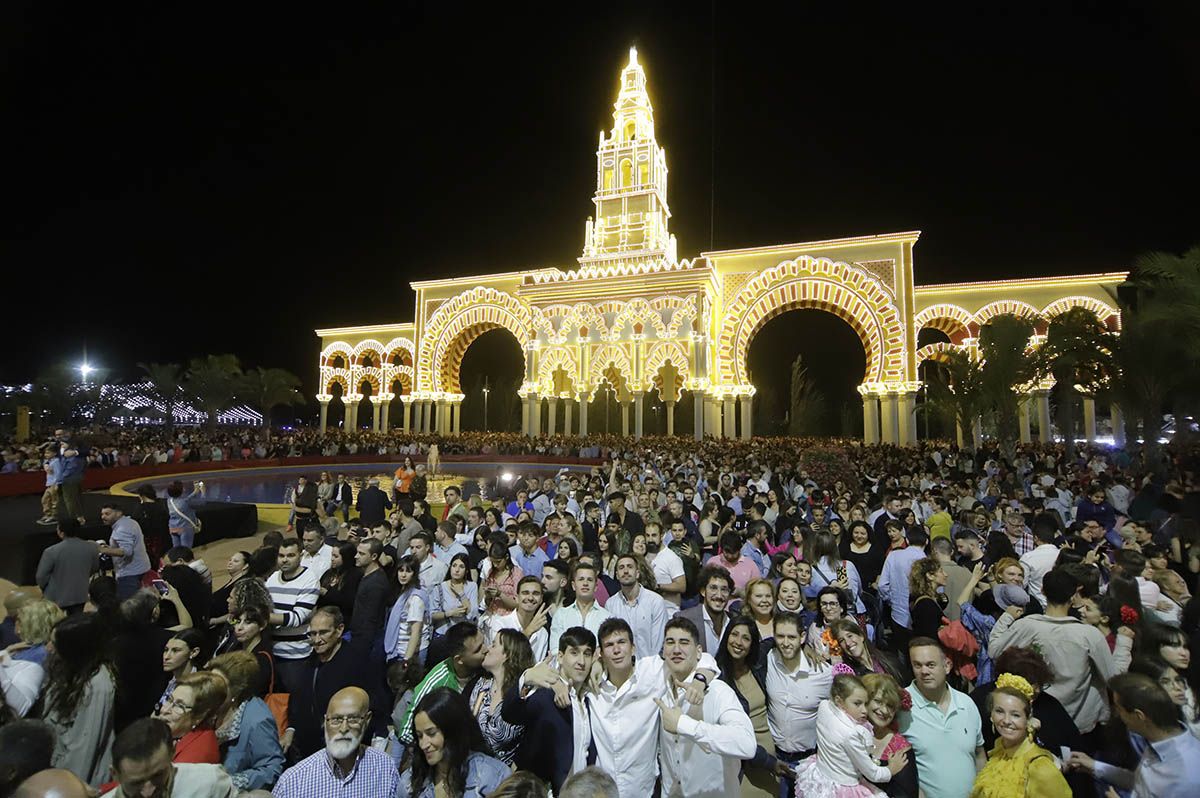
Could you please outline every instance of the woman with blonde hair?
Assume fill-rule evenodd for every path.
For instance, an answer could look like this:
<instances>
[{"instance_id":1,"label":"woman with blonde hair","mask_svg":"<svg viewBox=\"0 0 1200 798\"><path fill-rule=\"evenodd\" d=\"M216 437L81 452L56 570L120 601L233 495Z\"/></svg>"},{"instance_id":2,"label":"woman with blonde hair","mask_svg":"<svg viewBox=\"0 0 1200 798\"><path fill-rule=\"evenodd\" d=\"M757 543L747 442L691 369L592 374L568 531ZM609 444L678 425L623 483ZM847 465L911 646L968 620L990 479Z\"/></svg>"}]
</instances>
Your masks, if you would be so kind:
<instances>
[{"instance_id":1,"label":"woman with blonde hair","mask_svg":"<svg viewBox=\"0 0 1200 798\"><path fill-rule=\"evenodd\" d=\"M38 599L25 604L18 611L14 628L21 642L12 644L7 650L15 660L31 662L43 666L48 654L46 646L54 626L67 616L64 611L52 602L44 599Z\"/></svg>"},{"instance_id":2,"label":"woman with blonde hair","mask_svg":"<svg viewBox=\"0 0 1200 798\"><path fill-rule=\"evenodd\" d=\"M228 683L222 675L206 671L201 671L179 678L170 697L162 706L156 716L168 724L175 742L173 763L221 764L218 741L214 729L228 698Z\"/></svg>"},{"instance_id":3,"label":"woman with blonde hair","mask_svg":"<svg viewBox=\"0 0 1200 798\"><path fill-rule=\"evenodd\" d=\"M773 639L774 634L773 629L776 601L775 588L769 580L764 578L753 578L746 583L745 590L745 600L742 611L753 619L758 629L761 640Z\"/></svg>"},{"instance_id":4,"label":"woman with blonde hair","mask_svg":"<svg viewBox=\"0 0 1200 798\"><path fill-rule=\"evenodd\" d=\"M868 695L867 720L872 731L873 753L874 760L885 767L893 756L911 749L911 744L898 730L896 716L900 710L911 710L911 698L892 676L882 673L868 673L860 678ZM894 798L917 798L919 789L915 759L910 757L906 766L898 772L887 782L875 785Z\"/></svg>"},{"instance_id":5,"label":"woman with blonde hair","mask_svg":"<svg viewBox=\"0 0 1200 798\"><path fill-rule=\"evenodd\" d=\"M989 754L988 763L978 772L970 798L1069 798L1072 792L1052 754L1034 742L1029 722L1035 689L1024 677L1004 672L997 679L996 686L988 700L989 717L997 735L997 743Z\"/></svg>"},{"instance_id":6,"label":"woman with blonde hair","mask_svg":"<svg viewBox=\"0 0 1200 798\"><path fill-rule=\"evenodd\" d=\"M214 658L207 664L210 670L223 676L228 683L229 700L220 719L216 723L215 733L219 742L226 748L222 764L239 790L267 789L274 784L283 770L285 762L275 719L265 701L257 695L260 673L256 656L244 651L237 651Z\"/></svg>"},{"instance_id":7,"label":"woman with blonde hair","mask_svg":"<svg viewBox=\"0 0 1200 798\"><path fill-rule=\"evenodd\" d=\"M947 577L940 561L931 557L919 560L913 563L909 575L909 583L911 618L911 632L913 637L925 637L936 639L945 617L944 612L946 597L937 590L945 586Z\"/></svg>"}]
</instances>

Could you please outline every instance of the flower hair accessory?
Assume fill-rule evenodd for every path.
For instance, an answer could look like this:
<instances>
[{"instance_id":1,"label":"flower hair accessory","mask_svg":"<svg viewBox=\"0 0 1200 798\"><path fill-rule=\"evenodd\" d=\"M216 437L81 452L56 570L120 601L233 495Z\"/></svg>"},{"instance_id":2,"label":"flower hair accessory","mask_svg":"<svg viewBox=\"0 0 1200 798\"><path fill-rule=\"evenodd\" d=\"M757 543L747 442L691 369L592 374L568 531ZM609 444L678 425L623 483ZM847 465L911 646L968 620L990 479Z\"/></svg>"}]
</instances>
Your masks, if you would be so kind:
<instances>
[{"instance_id":1,"label":"flower hair accessory","mask_svg":"<svg viewBox=\"0 0 1200 798\"><path fill-rule=\"evenodd\" d=\"M855 676L856 674L853 668L843 663L835 663L832 668L832 674L835 676L842 675Z\"/></svg>"},{"instance_id":2,"label":"flower hair accessory","mask_svg":"<svg viewBox=\"0 0 1200 798\"><path fill-rule=\"evenodd\" d=\"M1123 623L1132 625L1138 623L1140 619L1140 617L1136 609L1127 605L1122 605L1120 608L1120 615Z\"/></svg>"},{"instance_id":3,"label":"flower hair accessory","mask_svg":"<svg viewBox=\"0 0 1200 798\"><path fill-rule=\"evenodd\" d=\"M841 656L842 654L840 646L837 641L832 635L830 629L827 628L822 632L821 639L828 649L830 656Z\"/></svg>"},{"instance_id":4,"label":"flower hair accessory","mask_svg":"<svg viewBox=\"0 0 1200 798\"><path fill-rule=\"evenodd\" d=\"M996 688L1007 688L1015 690L1024 696L1031 703L1034 697L1034 688L1029 681L1018 675L1010 673L1003 673L996 679Z\"/></svg>"},{"instance_id":5,"label":"flower hair accessory","mask_svg":"<svg viewBox=\"0 0 1200 798\"><path fill-rule=\"evenodd\" d=\"M900 691L901 698L900 709L904 711L910 711L912 707L912 700L911 695L906 688L901 688Z\"/></svg>"}]
</instances>

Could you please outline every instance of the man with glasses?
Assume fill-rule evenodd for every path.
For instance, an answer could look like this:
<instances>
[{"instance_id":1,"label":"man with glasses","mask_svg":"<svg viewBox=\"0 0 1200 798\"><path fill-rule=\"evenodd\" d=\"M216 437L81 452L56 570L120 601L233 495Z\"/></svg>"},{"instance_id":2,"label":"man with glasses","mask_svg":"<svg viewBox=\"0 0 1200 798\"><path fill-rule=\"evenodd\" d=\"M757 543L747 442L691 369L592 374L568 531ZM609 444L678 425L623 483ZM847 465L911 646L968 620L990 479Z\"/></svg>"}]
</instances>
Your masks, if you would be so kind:
<instances>
[{"instance_id":1,"label":"man with glasses","mask_svg":"<svg viewBox=\"0 0 1200 798\"><path fill-rule=\"evenodd\" d=\"M347 687L334 694L327 706L323 720L325 748L309 756L282 774L272 793L277 798L322 798L326 796L342 798L372 798L395 795L400 775L393 760L385 753L363 744L372 719L367 692L357 687Z\"/></svg>"},{"instance_id":2,"label":"man with glasses","mask_svg":"<svg viewBox=\"0 0 1200 798\"><path fill-rule=\"evenodd\" d=\"M301 757L306 757L320 750L323 741L321 724L324 709L335 694L347 687L366 682L362 677L365 652L360 644L343 642L345 627L341 610L335 606L322 606L313 613L308 630L308 639L312 646L313 654L306 660L297 688L290 693L288 705L289 728L293 730L292 745ZM386 722L386 712L380 713L381 697L374 694L372 702L376 717ZM383 734L383 728L375 728L373 732Z\"/></svg>"}]
</instances>

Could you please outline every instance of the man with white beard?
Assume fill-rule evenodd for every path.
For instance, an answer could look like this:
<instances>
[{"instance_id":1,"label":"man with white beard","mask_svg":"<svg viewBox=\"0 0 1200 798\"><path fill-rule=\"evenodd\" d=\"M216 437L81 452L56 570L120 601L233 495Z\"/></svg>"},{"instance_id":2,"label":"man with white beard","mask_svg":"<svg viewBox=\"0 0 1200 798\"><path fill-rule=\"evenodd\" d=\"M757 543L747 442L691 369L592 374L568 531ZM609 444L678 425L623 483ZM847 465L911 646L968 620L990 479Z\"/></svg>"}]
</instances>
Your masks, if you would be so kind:
<instances>
[{"instance_id":1,"label":"man with white beard","mask_svg":"<svg viewBox=\"0 0 1200 798\"><path fill-rule=\"evenodd\" d=\"M329 702L324 719L325 748L308 757L283 773L271 794L277 798L373 798L395 795L400 776L395 764L387 754L363 745L363 739L370 726L371 715L368 694L359 687L347 687L334 694Z\"/></svg>"}]
</instances>

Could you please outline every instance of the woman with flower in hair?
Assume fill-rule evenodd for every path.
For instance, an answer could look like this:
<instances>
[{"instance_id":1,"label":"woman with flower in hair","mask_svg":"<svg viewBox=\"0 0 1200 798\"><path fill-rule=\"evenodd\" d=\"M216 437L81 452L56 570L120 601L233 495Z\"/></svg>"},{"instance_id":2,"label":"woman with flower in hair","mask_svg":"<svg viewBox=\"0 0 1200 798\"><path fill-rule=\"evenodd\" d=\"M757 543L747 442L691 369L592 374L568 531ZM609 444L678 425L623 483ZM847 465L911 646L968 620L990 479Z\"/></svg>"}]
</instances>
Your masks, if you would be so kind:
<instances>
[{"instance_id":1,"label":"woman with flower in hair","mask_svg":"<svg viewBox=\"0 0 1200 798\"><path fill-rule=\"evenodd\" d=\"M881 673L870 673L860 678L868 694L867 721L872 729L873 755L875 760L885 767L893 755L911 750L911 743L897 730L896 715L898 711L912 709L911 697L891 676ZM878 784L891 798L918 798L919 788L915 760L910 758L907 765L893 775L890 781Z\"/></svg>"},{"instance_id":2,"label":"woman with flower in hair","mask_svg":"<svg viewBox=\"0 0 1200 798\"><path fill-rule=\"evenodd\" d=\"M1052 754L1032 740L1035 729L1030 724L1035 688L1025 678L1009 673L1002 673L988 701L989 717L997 735L997 741L991 752L987 763L977 775L970 798L1070 798L1072 792Z\"/></svg>"}]
</instances>

